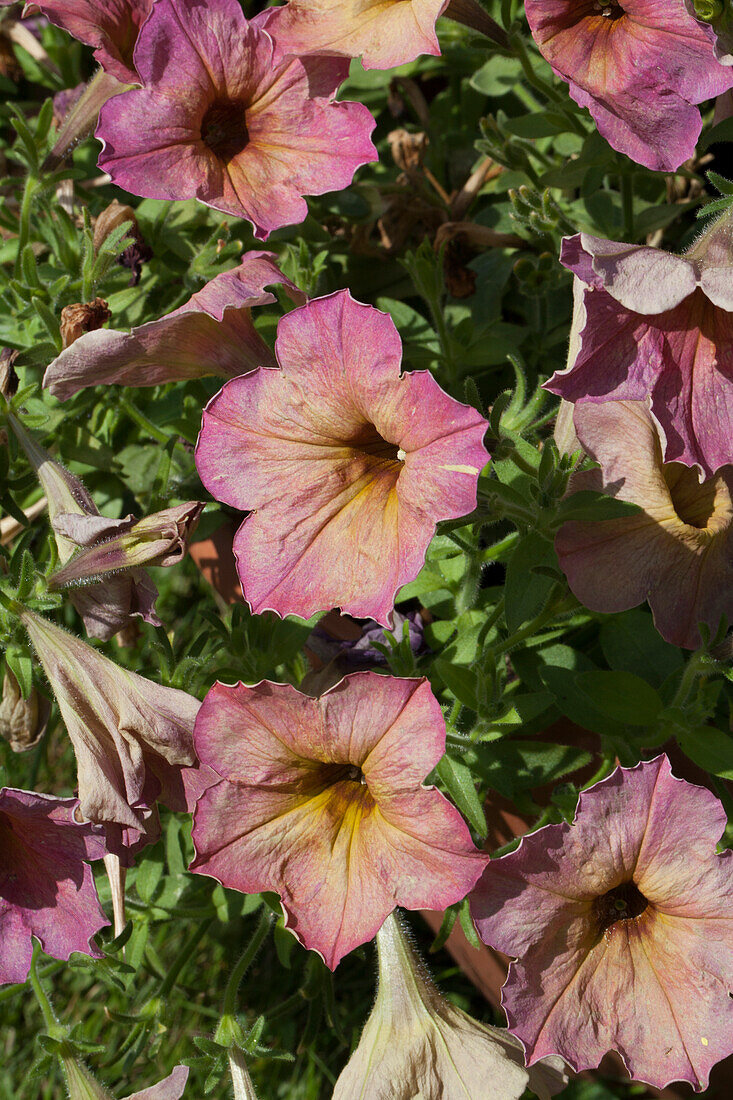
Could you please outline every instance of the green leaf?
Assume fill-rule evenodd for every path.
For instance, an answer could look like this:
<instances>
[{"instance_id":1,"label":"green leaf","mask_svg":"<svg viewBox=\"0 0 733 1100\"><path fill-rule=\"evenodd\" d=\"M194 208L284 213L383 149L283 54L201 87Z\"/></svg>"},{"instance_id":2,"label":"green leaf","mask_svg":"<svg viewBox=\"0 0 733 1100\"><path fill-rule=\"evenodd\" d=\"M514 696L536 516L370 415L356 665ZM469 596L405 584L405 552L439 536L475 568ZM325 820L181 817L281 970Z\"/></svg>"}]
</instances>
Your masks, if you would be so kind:
<instances>
[{"instance_id":1,"label":"green leaf","mask_svg":"<svg viewBox=\"0 0 733 1100\"><path fill-rule=\"evenodd\" d=\"M153 900L156 890L163 876L164 868L162 857L159 853L146 853L145 858L140 862L135 879L136 890L142 901L149 905Z\"/></svg>"},{"instance_id":2,"label":"green leaf","mask_svg":"<svg viewBox=\"0 0 733 1100\"><path fill-rule=\"evenodd\" d=\"M575 680L579 692L587 697L591 704L614 721L625 724L644 726L653 725L662 709L662 701L654 688L643 679L631 672L598 670L580 673Z\"/></svg>"},{"instance_id":3,"label":"green leaf","mask_svg":"<svg viewBox=\"0 0 733 1100\"><path fill-rule=\"evenodd\" d=\"M27 700L30 696L32 689L32 660L28 653L17 646L9 646L5 653L5 660L8 667L15 677L20 688L23 698Z\"/></svg>"},{"instance_id":4,"label":"green leaf","mask_svg":"<svg viewBox=\"0 0 733 1100\"><path fill-rule=\"evenodd\" d=\"M599 521L622 518L638 514L641 510L637 504L621 500L593 490L583 490L571 494L558 503L556 514L558 523L570 520L579 521Z\"/></svg>"},{"instance_id":5,"label":"green leaf","mask_svg":"<svg viewBox=\"0 0 733 1100\"><path fill-rule=\"evenodd\" d=\"M488 830L483 809L471 771L467 766L446 754L437 765L436 773L454 802L458 808L482 839L487 836Z\"/></svg>"},{"instance_id":6,"label":"green leaf","mask_svg":"<svg viewBox=\"0 0 733 1100\"><path fill-rule=\"evenodd\" d=\"M558 568L557 559L552 542L535 532L528 532L518 543L507 565L505 588L505 612L507 627L512 632L516 631L521 625L534 617L543 607L555 583L552 577L535 572L533 568L539 565Z\"/></svg>"},{"instance_id":7,"label":"green leaf","mask_svg":"<svg viewBox=\"0 0 733 1100\"><path fill-rule=\"evenodd\" d=\"M442 681L459 702L474 711L479 711L479 698L477 674L474 670L453 664L446 660L440 658L434 661L433 667Z\"/></svg>"},{"instance_id":8,"label":"green leaf","mask_svg":"<svg viewBox=\"0 0 733 1100\"><path fill-rule=\"evenodd\" d=\"M676 735L676 739L683 752L698 766L708 772L727 780L733 780L733 737L714 727L701 725Z\"/></svg>"},{"instance_id":9,"label":"green leaf","mask_svg":"<svg viewBox=\"0 0 733 1100\"><path fill-rule=\"evenodd\" d=\"M562 744L539 741L502 740L483 747L480 765L481 773L491 787L507 798L514 799L519 792L548 784L576 771L590 763L591 755L585 750Z\"/></svg>"},{"instance_id":10,"label":"green leaf","mask_svg":"<svg viewBox=\"0 0 733 1100\"><path fill-rule=\"evenodd\" d=\"M643 668L645 678L657 687L669 676L679 670L684 663L684 658L678 649L665 641L654 627L651 615L637 608L621 614L615 615L602 624L600 631L600 643L606 660L613 670L633 672Z\"/></svg>"},{"instance_id":11,"label":"green leaf","mask_svg":"<svg viewBox=\"0 0 733 1100\"><path fill-rule=\"evenodd\" d=\"M521 63L517 58L498 55L492 55L473 75L469 81L470 86L484 95L495 98L508 94L514 90L521 75Z\"/></svg>"}]
</instances>

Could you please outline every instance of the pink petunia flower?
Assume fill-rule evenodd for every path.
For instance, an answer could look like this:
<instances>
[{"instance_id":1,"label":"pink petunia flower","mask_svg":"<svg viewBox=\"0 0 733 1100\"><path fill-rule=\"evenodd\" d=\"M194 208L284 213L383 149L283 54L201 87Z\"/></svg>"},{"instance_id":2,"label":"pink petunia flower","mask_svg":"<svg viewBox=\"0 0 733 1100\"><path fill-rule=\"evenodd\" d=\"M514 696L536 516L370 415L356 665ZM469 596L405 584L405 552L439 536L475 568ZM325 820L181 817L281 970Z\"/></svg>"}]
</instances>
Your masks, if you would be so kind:
<instances>
[{"instance_id":1,"label":"pink petunia flower","mask_svg":"<svg viewBox=\"0 0 733 1100\"><path fill-rule=\"evenodd\" d=\"M339 604L345 612L390 625L395 592L419 572L437 521L464 515L475 507L478 475L489 457L481 443L487 424L475 410L450 398L427 371L400 375L401 341L390 317L340 291L289 313L280 321L275 349L281 368L256 371L228 382L206 407L196 453L197 468L204 484L217 499L244 510L255 510L238 531L233 544L244 595L256 614L267 609L306 617Z\"/></svg>"},{"instance_id":2,"label":"pink petunia flower","mask_svg":"<svg viewBox=\"0 0 733 1100\"><path fill-rule=\"evenodd\" d=\"M273 353L253 326L251 308L275 302L275 295L265 287L279 283L295 303L302 304L306 297L282 274L271 252L251 252L244 255L239 266L216 276L183 305L160 319L137 326L128 332L100 329L83 334L49 364L42 383L61 402L87 386L106 384L149 386L212 375L234 377L258 366L274 364Z\"/></svg>"},{"instance_id":3,"label":"pink petunia flower","mask_svg":"<svg viewBox=\"0 0 733 1100\"><path fill-rule=\"evenodd\" d=\"M87 45L94 47L94 57L105 71L124 83L140 83L133 61L133 51L141 28L152 8L154 0L30 0L25 5L24 14L30 14L40 11L47 19ZM0 6L8 5L15 0L0 0Z\"/></svg>"},{"instance_id":4,"label":"pink petunia flower","mask_svg":"<svg viewBox=\"0 0 733 1100\"><path fill-rule=\"evenodd\" d=\"M709 474L733 461L733 266L729 214L712 225L683 257L651 247L622 244L582 234L563 240L562 263L575 273L575 308L569 367L555 373L545 387L572 402L601 402L611 400L641 400L651 395L651 409L664 434L665 460L699 466L704 474Z\"/></svg>"},{"instance_id":5,"label":"pink petunia flower","mask_svg":"<svg viewBox=\"0 0 733 1100\"><path fill-rule=\"evenodd\" d=\"M36 937L46 953L66 961L74 951L101 958L91 938L109 922L100 906L89 860L102 859L106 850L101 828L87 824L78 824L73 816L79 802L72 798L64 799L22 790L2 788L0 795L0 984L26 981L32 954L32 936Z\"/></svg>"},{"instance_id":6,"label":"pink petunia flower","mask_svg":"<svg viewBox=\"0 0 733 1100\"><path fill-rule=\"evenodd\" d=\"M574 425L581 445L601 467L574 475L570 490L599 489L621 500L640 505L639 514L599 521L570 521L559 529L555 543L559 562L577 599L593 610L610 613L632 608L647 599L657 628L668 642L693 649L702 644L698 624L705 623L714 635L723 615L733 624L733 466L723 467L715 477L699 482L697 471L677 463L664 463L658 429L645 402L612 401L599 405L585 403L574 406Z\"/></svg>"},{"instance_id":7,"label":"pink petunia flower","mask_svg":"<svg viewBox=\"0 0 733 1100\"><path fill-rule=\"evenodd\" d=\"M580 105L588 108L600 131L612 147L648 168L672 172L693 155L702 124L696 105L733 87L733 70L719 63L714 53L715 37L711 27L696 21L686 0L525 0L525 10L533 37L555 73L568 83L571 97Z\"/></svg>"},{"instance_id":8,"label":"pink petunia flower","mask_svg":"<svg viewBox=\"0 0 733 1100\"><path fill-rule=\"evenodd\" d=\"M195 746L200 759L223 779L204 793L195 810L193 835L196 853L191 869L248 894L269 890L279 892L289 927L306 947L318 951L332 970L346 953L373 937L394 907L442 909L464 897L479 877L487 858L475 848L462 817L441 793L421 782L445 752L445 722L426 680L400 679L363 671L347 677L317 700L288 685L263 682L255 686L214 684L204 701L195 726Z\"/></svg>"},{"instance_id":9,"label":"pink petunia flower","mask_svg":"<svg viewBox=\"0 0 733 1100\"><path fill-rule=\"evenodd\" d=\"M98 162L116 184L134 194L161 199L197 199L220 211L250 220L257 238L264 239L276 228L302 222L308 213L304 195L317 195L349 185L358 166L378 158L369 136L375 123L368 109L359 103L336 103L334 94L348 72L345 61L320 57L287 59L274 64L272 38L256 24L247 22L236 0L157 0L135 46L134 63L145 87L114 97L102 107L97 135L105 145Z\"/></svg>"},{"instance_id":10,"label":"pink petunia flower","mask_svg":"<svg viewBox=\"0 0 733 1100\"><path fill-rule=\"evenodd\" d=\"M387 0L382 2L354 0L290 0L285 6L267 9L261 23L273 37L279 52L297 55L317 53L334 56L361 57L365 68L385 69L411 61L421 54L440 55L440 49L435 28L436 20L446 9L450 0Z\"/></svg>"},{"instance_id":11,"label":"pink petunia flower","mask_svg":"<svg viewBox=\"0 0 733 1100\"><path fill-rule=\"evenodd\" d=\"M666 755L628 769L618 767L609 778L582 792L573 825L551 824L524 838L517 850L489 864L471 899L472 912L483 941L515 957L501 996L511 1031L523 1041L530 1065L552 1052L559 1054L576 1070L596 1067L609 1048L618 1051L632 1076L659 1088L680 1079L705 1089L712 1066L733 1051L733 877L730 850L718 856L716 846L726 824L726 813L711 792L673 777Z\"/></svg>"}]
</instances>

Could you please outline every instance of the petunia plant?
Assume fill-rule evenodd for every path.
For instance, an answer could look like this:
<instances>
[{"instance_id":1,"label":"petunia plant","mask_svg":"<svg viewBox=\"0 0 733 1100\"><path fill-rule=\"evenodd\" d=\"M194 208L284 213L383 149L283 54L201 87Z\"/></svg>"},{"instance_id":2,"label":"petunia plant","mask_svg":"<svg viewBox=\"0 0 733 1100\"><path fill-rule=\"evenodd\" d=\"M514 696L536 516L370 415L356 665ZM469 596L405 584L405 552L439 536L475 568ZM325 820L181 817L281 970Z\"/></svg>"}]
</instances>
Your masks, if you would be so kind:
<instances>
[{"instance_id":1,"label":"petunia plant","mask_svg":"<svg viewBox=\"0 0 733 1100\"><path fill-rule=\"evenodd\" d=\"M729 0L363 0L39 0L0 5L0 561L0 1094L6 1100L391 1099L633 1100L657 1091L727 1097L733 1088L731 857L733 842L733 462L730 346L733 73Z\"/></svg>"}]
</instances>

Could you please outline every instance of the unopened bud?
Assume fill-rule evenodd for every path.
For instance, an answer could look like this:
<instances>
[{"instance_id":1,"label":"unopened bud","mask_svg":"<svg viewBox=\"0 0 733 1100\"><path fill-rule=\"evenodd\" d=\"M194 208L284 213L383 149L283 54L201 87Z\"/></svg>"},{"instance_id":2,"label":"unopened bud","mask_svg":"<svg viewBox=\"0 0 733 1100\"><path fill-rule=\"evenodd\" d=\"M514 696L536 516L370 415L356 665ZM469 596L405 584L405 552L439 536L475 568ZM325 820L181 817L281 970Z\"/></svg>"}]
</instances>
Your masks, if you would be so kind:
<instances>
[{"instance_id":1,"label":"unopened bud","mask_svg":"<svg viewBox=\"0 0 733 1100\"><path fill-rule=\"evenodd\" d=\"M107 237L116 229L125 223L129 223L126 235L134 240L120 254L117 262L131 270L132 276L130 285L137 285L140 279L142 265L152 258L153 252L143 237L133 209L115 199L96 219L94 230L93 245L96 254L99 251Z\"/></svg>"},{"instance_id":2,"label":"unopened bud","mask_svg":"<svg viewBox=\"0 0 733 1100\"><path fill-rule=\"evenodd\" d=\"M36 689L32 689L29 699L24 699L17 680L11 671L6 668L3 679L0 701L0 736L9 743L13 752L20 753L30 750L37 744L44 732L50 709L45 700L41 701Z\"/></svg>"},{"instance_id":3,"label":"unopened bud","mask_svg":"<svg viewBox=\"0 0 733 1100\"><path fill-rule=\"evenodd\" d=\"M82 334L101 328L112 316L107 302L98 297L93 302L72 304L63 308L61 314L60 327L63 349L69 348Z\"/></svg>"}]
</instances>

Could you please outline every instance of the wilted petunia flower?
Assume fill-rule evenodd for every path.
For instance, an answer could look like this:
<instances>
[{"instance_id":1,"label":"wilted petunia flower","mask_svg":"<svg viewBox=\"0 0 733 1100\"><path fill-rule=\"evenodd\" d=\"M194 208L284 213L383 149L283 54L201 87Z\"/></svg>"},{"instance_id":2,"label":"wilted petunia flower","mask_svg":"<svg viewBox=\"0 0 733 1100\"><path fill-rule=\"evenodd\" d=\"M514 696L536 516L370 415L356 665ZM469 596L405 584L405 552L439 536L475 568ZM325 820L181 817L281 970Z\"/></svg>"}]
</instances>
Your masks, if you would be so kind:
<instances>
[{"instance_id":1,"label":"wilted petunia flower","mask_svg":"<svg viewBox=\"0 0 733 1100\"><path fill-rule=\"evenodd\" d=\"M117 520L101 517L96 506L80 479L54 460L30 435L14 415L10 414L8 420L34 469L47 497L49 514L60 561L64 565L77 552L82 538L92 537L102 539L127 523L129 519ZM134 568L121 575L109 577L102 582L75 589L70 595L71 600L83 620L88 636L107 640L128 625L133 616L139 616L154 625L161 625L155 610L157 589L144 570Z\"/></svg>"},{"instance_id":2,"label":"wilted petunia flower","mask_svg":"<svg viewBox=\"0 0 733 1100\"><path fill-rule=\"evenodd\" d=\"M206 407L195 458L202 482L216 498L243 510L255 510L239 529L233 543L244 594L256 614L267 609L306 617L337 605L355 617L370 617L389 626L396 591L419 572L437 521L464 515L475 507L478 475L489 457L481 443L487 424L475 410L448 397L427 371L400 375L401 341L390 317L340 291L289 313L280 321L275 349L281 369L256 371L228 382Z\"/></svg>"},{"instance_id":3,"label":"wilted petunia flower","mask_svg":"<svg viewBox=\"0 0 733 1100\"><path fill-rule=\"evenodd\" d=\"M554 374L546 388L571 401L639 400L651 395L653 412L665 436L665 460L699 466L706 475L733 460L733 251L728 214L711 226L684 256L677 256L652 247L621 244L582 234L563 240L562 263L576 274L573 327L577 350L566 369Z\"/></svg>"},{"instance_id":4,"label":"wilted petunia flower","mask_svg":"<svg viewBox=\"0 0 733 1100\"><path fill-rule=\"evenodd\" d=\"M713 1064L733 1052L733 886L731 851L716 855L716 845L726 824L726 813L710 791L674 778L666 755L628 769L618 767L610 777L582 793L573 825L551 824L524 838L516 851L489 864L472 897L472 912L483 940L518 959L511 964L502 999L511 1031L523 1041L530 1064L549 1053L558 1053L576 1069L596 1067L607 1050L618 1050L632 1076L660 1088L681 1079L704 1089Z\"/></svg>"},{"instance_id":5,"label":"wilted petunia flower","mask_svg":"<svg viewBox=\"0 0 733 1100\"><path fill-rule=\"evenodd\" d=\"M583 107L588 107L600 131L612 147L648 168L672 172L693 155L702 124L696 105L733 86L733 71L715 60L713 29L697 21L684 0L525 0L525 10L533 37L555 73L568 83L571 97Z\"/></svg>"},{"instance_id":6,"label":"wilted petunia flower","mask_svg":"<svg viewBox=\"0 0 733 1100\"><path fill-rule=\"evenodd\" d=\"M146 565L166 567L178 564L187 552L189 538L195 529L204 505L194 500L152 514L137 520L131 515L119 520L108 520L104 517L73 514L59 514L54 521L54 531L82 548L63 565L48 577L49 588L53 590L118 571Z\"/></svg>"},{"instance_id":7,"label":"wilted petunia flower","mask_svg":"<svg viewBox=\"0 0 733 1100\"><path fill-rule=\"evenodd\" d=\"M200 701L180 690L164 687L120 667L92 647L24 607L18 612L56 697L77 761L80 810L90 821L113 824L144 833L151 808L159 798L176 809L185 809L181 774L182 766L194 763L192 732Z\"/></svg>"},{"instance_id":8,"label":"wilted petunia flower","mask_svg":"<svg viewBox=\"0 0 733 1100\"><path fill-rule=\"evenodd\" d=\"M24 15L39 11L54 24L62 28L82 42L95 48L94 57L106 71L124 83L138 83L139 79L132 60L134 47L141 27L151 10L154 0L28 0L25 6ZM0 6L6 6L16 0L0 0Z\"/></svg>"},{"instance_id":9,"label":"wilted petunia flower","mask_svg":"<svg viewBox=\"0 0 733 1100\"><path fill-rule=\"evenodd\" d=\"M0 795L0 984L26 981L32 955L32 936L37 937L44 951L55 958L68 959L73 951L101 957L91 940L98 930L109 923L100 906L89 861L102 858L105 853L104 837L99 827L75 822L74 815L77 799L61 799L43 794L3 787Z\"/></svg>"},{"instance_id":10,"label":"wilted petunia flower","mask_svg":"<svg viewBox=\"0 0 733 1100\"><path fill-rule=\"evenodd\" d=\"M157 321L148 322L127 332L102 329L84 335L52 361L45 373L43 383L56 398L64 401L83 388L103 384L149 386L212 375L235 377L257 366L274 364L271 350L254 328L250 312L253 307L272 303L277 299L265 287L279 283L298 305L305 300L298 288L282 274L271 252L251 252L244 255L240 265L215 277L182 306Z\"/></svg>"},{"instance_id":11,"label":"wilted petunia flower","mask_svg":"<svg viewBox=\"0 0 733 1100\"><path fill-rule=\"evenodd\" d=\"M560 527L555 543L559 561L574 594L589 608L606 613L626 610L648 599L656 626L664 638L676 645L695 648L702 643L697 623L706 623L714 635L724 614L733 624L733 466L723 467L716 476L700 483L696 470L677 463L663 463L660 435L645 402L612 402L596 405L586 403L575 406L575 428L586 452L600 464L600 468L574 475L570 491L585 489L602 490L616 498L639 505L642 511L635 515L599 521L571 521Z\"/></svg>"},{"instance_id":12,"label":"wilted petunia flower","mask_svg":"<svg viewBox=\"0 0 733 1100\"><path fill-rule=\"evenodd\" d=\"M92 1075L89 1070L74 1058L62 1054L61 1056L69 1091L69 1100L114 1100L111 1095ZM187 1066L177 1066L166 1078L149 1087L128 1096L124 1100L180 1100L183 1094L190 1070Z\"/></svg>"},{"instance_id":13,"label":"wilted petunia flower","mask_svg":"<svg viewBox=\"0 0 733 1100\"><path fill-rule=\"evenodd\" d=\"M255 686L214 684L203 703L195 728L195 747L200 760L221 775L223 781L205 791L195 808L193 838L197 853L190 867L244 893L279 892L290 929L306 947L318 951L332 970L350 950L372 938L394 906L442 909L462 899L479 877L487 858L475 848L462 817L440 792L421 783L445 751L445 721L427 680L389 678L370 671L351 674L317 700L288 685L263 682Z\"/></svg>"},{"instance_id":14,"label":"wilted petunia flower","mask_svg":"<svg viewBox=\"0 0 733 1100\"><path fill-rule=\"evenodd\" d=\"M306 194L315 195L347 186L359 166L378 157L369 137L375 123L368 109L359 103L336 103L334 96L348 69L338 58L291 58L273 64L273 39L257 25L246 20L236 0L158 0L138 39L133 60L145 86L109 100L101 110L97 135L105 144L98 164L116 184L134 194L163 199L197 199L220 211L249 219L259 240L278 227L302 222L307 214Z\"/></svg>"},{"instance_id":15,"label":"wilted petunia flower","mask_svg":"<svg viewBox=\"0 0 733 1100\"><path fill-rule=\"evenodd\" d=\"M547 1100L569 1082L560 1059L551 1059L527 1071L520 1042L503 1029L480 1023L442 997L432 982L422 960L412 948L395 914L390 915L376 935L379 975L377 998L357 1047L336 1083L332 1100L440 1100L459 1097L465 1100L519 1100L528 1086L541 1100Z\"/></svg>"}]
</instances>

